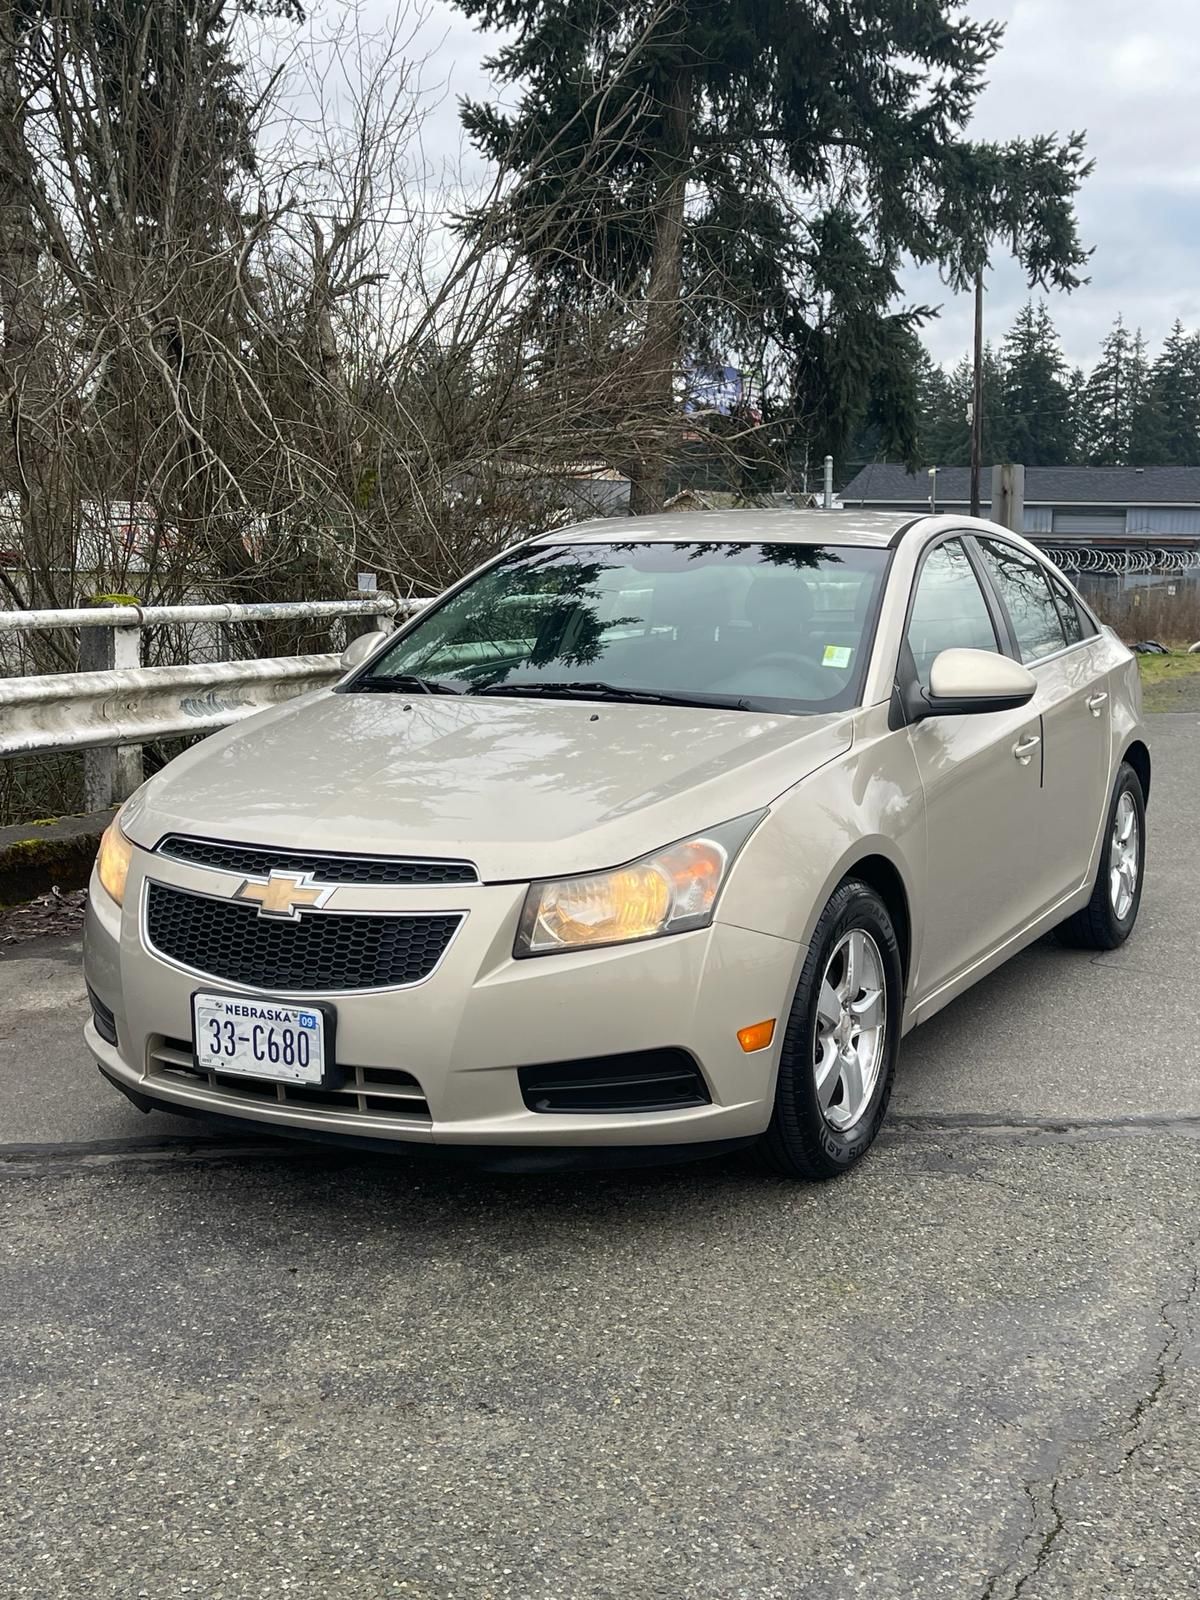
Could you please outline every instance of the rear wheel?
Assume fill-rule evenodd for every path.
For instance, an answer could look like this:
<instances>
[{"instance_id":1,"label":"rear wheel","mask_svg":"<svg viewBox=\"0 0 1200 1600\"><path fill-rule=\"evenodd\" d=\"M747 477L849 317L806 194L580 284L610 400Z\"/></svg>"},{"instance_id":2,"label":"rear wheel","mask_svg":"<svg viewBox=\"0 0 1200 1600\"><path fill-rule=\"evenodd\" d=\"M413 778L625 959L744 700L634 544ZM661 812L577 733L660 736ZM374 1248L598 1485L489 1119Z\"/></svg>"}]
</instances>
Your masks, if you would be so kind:
<instances>
[{"instance_id":1,"label":"rear wheel","mask_svg":"<svg viewBox=\"0 0 1200 1600\"><path fill-rule=\"evenodd\" d=\"M871 1145L885 1116L895 1072L903 998L902 964L895 932L885 904L875 891L856 879L847 879L835 891L818 921L785 1030L772 1119L762 1144L773 1165L791 1177L820 1180L837 1176L855 1164Z\"/></svg>"},{"instance_id":2,"label":"rear wheel","mask_svg":"<svg viewBox=\"0 0 1200 1600\"><path fill-rule=\"evenodd\" d=\"M1136 921L1141 899L1146 839L1145 803L1140 781L1132 767L1122 762L1112 794L1098 873L1089 904L1064 922L1057 931L1062 942L1078 948L1108 950L1116 948L1128 938Z\"/></svg>"}]
</instances>

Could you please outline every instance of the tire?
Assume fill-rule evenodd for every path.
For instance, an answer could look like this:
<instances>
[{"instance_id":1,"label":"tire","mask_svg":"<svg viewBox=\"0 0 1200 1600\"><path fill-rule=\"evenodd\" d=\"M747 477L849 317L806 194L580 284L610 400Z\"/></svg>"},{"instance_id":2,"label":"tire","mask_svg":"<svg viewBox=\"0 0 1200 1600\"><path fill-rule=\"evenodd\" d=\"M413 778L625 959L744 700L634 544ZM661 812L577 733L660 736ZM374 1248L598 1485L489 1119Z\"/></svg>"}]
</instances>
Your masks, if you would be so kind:
<instances>
[{"instance_id":1,"label":"tire","mask_svg":"<svg viewBox=\"0 0 1200 1600\"><path fill-rule=\"evenodd\" d=\"M762 1149L770 1164L788 1177L823 1181L845 1173L861 1159L876 1138L890 1099L898 1052L904 988L900 949L887 907L876 892L858 879L848 878L838 886L819 918L800 977L784 1034L771 1123L762 1139ZM847 1084L839 1041L850 1047L855 1025L873 1014L866 996L877 980L883 1003L882 1020L871 1051L870 1028L858 1027L859 1050L851 1051L861 1066L870 1060L874 1082L867 1092L869 1072L861 1071L861 1096L846 1104ZM846 993L850 1013L839 990L846 991L845 947L850 935L863 934L870 945L855 940L855 984L865 992L859 996ZM830 1096L830 1077L841 1074L825 1109L820 1095ZM841 1014L836 1029L830 1026L835 1007ZM827 978L830 986L822 1009L822 991Z\"/></svg>"},{"instance_id":2,"label":"tire","mask_svg":"<svg viewBox=\"0 0 1200 1600\"><path fill-rule=\"evenodd\" d=\"M1119 768L1106 817L1100 864L1089 903L1061 924L1057 931L1060 942L1072 947L1104 951L1117 948L1128 938L1136 922L1142 893L1146 852L1146 810L1140 780L1131 766L1123 762ZM1126 906L1123 896L1117 895L1113 879L1115 836L1119 814L1128 819L1130 804L1136 829L1135 851L1136 879ZM1122 881L1128 889L1127 875ZM1127 794L1130 802L1122 803Z\"/></svg>"}]
</instances>

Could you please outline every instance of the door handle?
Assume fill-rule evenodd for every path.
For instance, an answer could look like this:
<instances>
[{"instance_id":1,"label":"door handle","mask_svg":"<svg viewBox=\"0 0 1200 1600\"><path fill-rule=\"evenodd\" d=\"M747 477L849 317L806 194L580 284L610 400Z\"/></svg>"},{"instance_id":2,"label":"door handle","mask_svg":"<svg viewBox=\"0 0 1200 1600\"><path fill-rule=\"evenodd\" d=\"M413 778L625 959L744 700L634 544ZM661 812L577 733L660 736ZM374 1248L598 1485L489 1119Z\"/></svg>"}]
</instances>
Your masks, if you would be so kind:
<instances>
[{"instance_id":1,"label":"door handle","mask_svg":"<svg viewBox=\"0 0 1200 1600\"><path fill-rule=\"evenodd\" d=\"M1097 717L1101 714L1101 710L1108 698L1108 694L1103 690L1092 695L1088 698L1086 703L1088 708L1092 715Z\"/></svg>"},{"instance_id":2,"label":"door handle","mask_svg":"<svg viewBox=\"0 0 1200 1600\"><path fill-rule=\"evenodd\" d=\"M1028 765L1032 758L1033 753L1041 743L1040 735L1028 734L1019 739L1012 747L1013 756L1021 765Z\"/></svg>"}]
</instances>

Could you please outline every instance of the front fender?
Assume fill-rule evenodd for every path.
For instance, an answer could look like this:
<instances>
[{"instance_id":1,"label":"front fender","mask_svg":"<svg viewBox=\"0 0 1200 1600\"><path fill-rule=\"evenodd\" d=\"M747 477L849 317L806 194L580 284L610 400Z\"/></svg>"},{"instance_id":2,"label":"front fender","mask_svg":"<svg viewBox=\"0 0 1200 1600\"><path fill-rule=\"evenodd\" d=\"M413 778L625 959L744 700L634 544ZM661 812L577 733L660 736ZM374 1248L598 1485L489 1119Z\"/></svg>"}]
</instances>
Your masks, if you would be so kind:
<instances>
[{"instance_id":1,"label":"front fender","mask_svg":"<svg viewBox=\"0 0 1200 1600\"><path fill-rule=\"evenodd\" d=\"M740 854L719 905L717 920L791 940L806 951L818 918L838 882L868 857L881 857L893 867L905 893L911 941L910 970L916 970L922 932L920 885L924 882L927 845L923 788L906 729L888 730L886 705L858 712L852 746L780 796Z\"/></svg>"}]
</instances>

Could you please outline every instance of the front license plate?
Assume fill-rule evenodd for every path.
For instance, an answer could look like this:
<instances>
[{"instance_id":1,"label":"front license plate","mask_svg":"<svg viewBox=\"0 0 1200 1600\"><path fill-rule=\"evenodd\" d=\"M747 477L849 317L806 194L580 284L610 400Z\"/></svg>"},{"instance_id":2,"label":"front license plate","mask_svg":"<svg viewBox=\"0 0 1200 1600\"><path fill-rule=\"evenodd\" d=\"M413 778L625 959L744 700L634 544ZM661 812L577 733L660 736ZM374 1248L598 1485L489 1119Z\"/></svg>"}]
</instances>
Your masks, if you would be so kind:
<instances>
[{"instance_id":1,"label":"front license plate","mask_svg":"<svg viewBox=\"0 0 1200 1600\"><path fill-rule=\"evenodd\" d=\"M192 995L194 1053L197 1066L203 1070L304 1084L326 1084L332 1069L333 1008L326 1005L297 1006L261 999L197 992Z\"/></svg>"}]
</instances>

